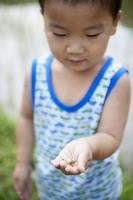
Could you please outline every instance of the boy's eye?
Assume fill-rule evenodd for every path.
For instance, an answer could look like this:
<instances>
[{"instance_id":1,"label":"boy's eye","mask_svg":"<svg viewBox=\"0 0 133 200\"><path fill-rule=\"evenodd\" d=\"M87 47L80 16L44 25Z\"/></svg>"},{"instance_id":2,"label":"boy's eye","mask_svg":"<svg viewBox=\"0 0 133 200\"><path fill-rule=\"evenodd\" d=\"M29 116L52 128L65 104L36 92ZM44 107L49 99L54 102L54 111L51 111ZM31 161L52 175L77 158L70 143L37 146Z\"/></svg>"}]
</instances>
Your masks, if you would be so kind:
<instances>
[{"instance_id":1,"label":"boy's eye","mask_svg":"<svg viewBox=\"0 0 133 200\"><path fill-rule=\"evenodd\" d=\"M95 34L88 34L85 36L89 37L92 37L93 38L97 37L102 33L99 33Z\"/></svg>"},{"instance_id":2,"label":"boy's eye","mask_svg":"<svg viewBox=\"0 0 133 200\"><path fill-rule=\"evenodd\" d=\"M56 33L54 32L53 34L58 37L64 37L68 34L62 33Z\"/></svg>"}]
</instances>

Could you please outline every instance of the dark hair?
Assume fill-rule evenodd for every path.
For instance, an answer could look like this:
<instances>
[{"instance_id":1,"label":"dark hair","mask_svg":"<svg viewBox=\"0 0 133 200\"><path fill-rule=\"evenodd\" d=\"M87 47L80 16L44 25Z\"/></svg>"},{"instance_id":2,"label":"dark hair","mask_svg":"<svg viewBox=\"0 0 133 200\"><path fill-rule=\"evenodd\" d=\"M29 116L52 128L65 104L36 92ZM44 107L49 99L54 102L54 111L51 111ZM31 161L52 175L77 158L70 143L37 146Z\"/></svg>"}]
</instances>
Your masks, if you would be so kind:
<instances>
[{"instance_id":1,"label":"dark hair","mask_svg":"<svg viewBox=\"0 0 133 200\"><path fill-rule=\"evenodd\" d=\"M67 4L74 5L78 4L79 3L92 3L95 4L93 3L97 4L95 3L99 4L98 3L106 9L108 9L113 17L114 18L115 18L118 12L121 8L122 4L122 0L58 0L61 1ZM53 1L51 0L38 0L41 8L41 11L44 12L44 5L46 1L47 3ZM52 0L54 1L56 0Z\"/></svg>"}]
</instances>

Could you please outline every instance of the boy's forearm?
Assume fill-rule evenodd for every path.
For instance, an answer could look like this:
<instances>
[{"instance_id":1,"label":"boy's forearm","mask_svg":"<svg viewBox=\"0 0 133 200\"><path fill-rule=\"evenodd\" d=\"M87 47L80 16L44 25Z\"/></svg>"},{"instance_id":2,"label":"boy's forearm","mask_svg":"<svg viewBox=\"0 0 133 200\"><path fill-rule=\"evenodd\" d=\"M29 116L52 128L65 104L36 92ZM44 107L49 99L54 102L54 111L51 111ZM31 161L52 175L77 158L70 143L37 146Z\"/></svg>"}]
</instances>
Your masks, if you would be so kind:
<instances>
[{"instance_id":1,"label":"boy's forearm","mask_svg":"<svg viewBox=\"0 0 133 200\"><path fill-rule=\"evenodd\" d=\"M106 133L98 133L92 136L87 138L89 144L92 149L93 153L93 160L101 160L106 158L115 152L116 150L119 146L120 145L120 141L119 141L113 136Z\"/></svg>"},{"instance_id":2,"label":"boy's forearm","mask_svg":"<svg viewBox=\"0 0 133 200\"><path fill-rule=\"evenodd\" d=\"M31 164L33 148L34 146L34 137L33 126L32 119L28 118L20 117L17 124L16 135L16 142L17 146L16 153L16 162L22 164L30 165Z\"/></svg>"}]
</instances>

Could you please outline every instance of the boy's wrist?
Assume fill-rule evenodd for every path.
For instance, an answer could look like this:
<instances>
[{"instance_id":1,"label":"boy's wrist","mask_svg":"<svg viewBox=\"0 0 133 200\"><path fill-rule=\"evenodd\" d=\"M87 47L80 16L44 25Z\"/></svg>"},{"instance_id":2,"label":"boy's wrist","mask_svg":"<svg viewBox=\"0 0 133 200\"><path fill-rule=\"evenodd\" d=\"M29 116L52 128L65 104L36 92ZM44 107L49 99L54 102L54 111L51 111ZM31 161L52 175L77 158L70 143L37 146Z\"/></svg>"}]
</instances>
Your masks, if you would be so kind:
<instances>
[{"instance_id":1,"label":"boy's wrist","mask_svg":"<svg viewBox=\"0 0 133 200\"><path fill-rule=\"evenodd\" d=\"M29 169L30 171L32 168L32 167L31 163L20 161L16 161L16 166L23 167L25 167Z\"/></svg>"},{"instance_id":2,"label":"boy's wrist","mask_svg":"<svg viewBox=\"0 0 133 200\"><path fill-rule=\"evenodd\" d=\"M89 140L87 141L92 153L92 159L95 160L96 159L97 149L95 142L95 139L92 137L94 136L86 138Z\"/></svg>"},{"instance_id":3,"label":"boy's wrist","mask_svg":"<svg viewBox=\"0 0 133 200\"><path fill-rule=\"evenodd\" d=\"M23 149L19 150L18 149L16 156L16 163L18 163L20 165L31 166L32 158L32 156L28 154L25 154L27 153L21 150Z\"/></svg>"}]
</instances>

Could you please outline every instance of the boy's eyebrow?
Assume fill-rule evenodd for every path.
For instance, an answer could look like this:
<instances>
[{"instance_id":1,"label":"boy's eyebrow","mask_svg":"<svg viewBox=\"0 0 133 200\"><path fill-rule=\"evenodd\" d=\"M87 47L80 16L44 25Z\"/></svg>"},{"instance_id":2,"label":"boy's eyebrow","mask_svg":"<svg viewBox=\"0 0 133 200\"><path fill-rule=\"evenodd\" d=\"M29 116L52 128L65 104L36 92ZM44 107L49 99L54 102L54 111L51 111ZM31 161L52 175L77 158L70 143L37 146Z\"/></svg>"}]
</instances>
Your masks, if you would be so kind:
<instances>
[{"instance_id":1,"label":"boy's eyebrow","mask_svg":"<svg viewBox=\"0 0 133 200\"><path fill-rule=\"evenodd\" d=\"M102 24L95 24L97 25L92 25L85 28L83 29L86 31L92 30L95 29L104 29L104 25ZM50 22L49 25L53 28L58 28L59 29L66 30L66 28L56 23Z\"/></svg>"},{"instance_id":2,"label":"boy's eyebrow","mask_svg":"<svg viewBox=\"0 0 133 200\"><path fill-rule=\"evenodd\" d=\"M63 28L62 26L52 22L48 24L53 28L56 28L66 30L64 26Z\"/></svg>"},{"instance_id":3,"label":"boy's eyebrow","mask_svg":"<svg viewBox=\"0 0 133 200\"><path fill-rule=\"evenodd\" d=\"M104 25L102 24L95 24L97 25L93 25L85 28L85 30L100 29L104 29Z\"/></svg>"}]
</instances>

